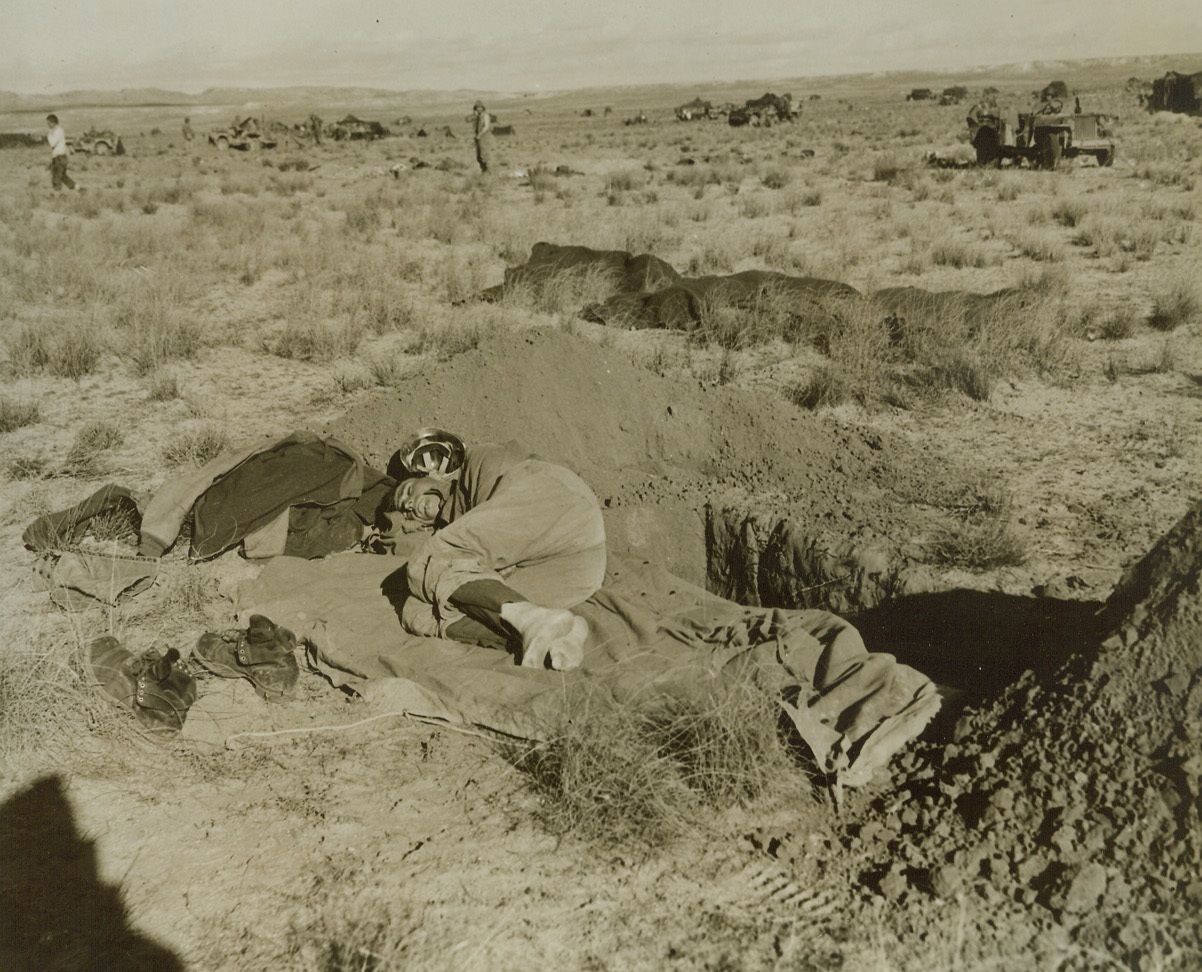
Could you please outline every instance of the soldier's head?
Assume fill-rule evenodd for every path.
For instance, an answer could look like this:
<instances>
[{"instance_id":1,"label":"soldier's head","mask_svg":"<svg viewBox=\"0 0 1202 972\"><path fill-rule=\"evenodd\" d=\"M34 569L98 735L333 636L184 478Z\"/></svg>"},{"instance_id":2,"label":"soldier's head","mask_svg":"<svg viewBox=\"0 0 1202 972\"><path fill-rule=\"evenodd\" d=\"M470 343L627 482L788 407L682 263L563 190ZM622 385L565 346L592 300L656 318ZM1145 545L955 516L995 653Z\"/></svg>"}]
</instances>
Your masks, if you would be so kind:
<instances>
[{"instance_id":1,"label":"soldier's head","mask_svg":"<svg viewBox=\"0 0 1202 972\"><path fill-rule=\"evenodd\" d=\"M480 101L476 101L473 107L473 111L477 113L482 113L485 109L484 104Z\"/></svg>"},{"instance_id":2,"label":"soldier's head","mask_svg":"<svg viewBox=\"0 0 1202 972\"><path fill-rule=\"evenodd\" d=\"M391 498L392 509L400 513L405 520L420 525L432 525L451 494L465 458L465 447L457 435L435 427L425 427L420 429L397 450L389 464L389 473L400 481Z\"/></svg>"},{"instance_id":3,"label":"soldier's head","mask_svg":"<svg viewBox=\"0 0 1202 972\"><path fill-rule=\"evenodd\" d=\"M56 114L50 114L45 117L49 128L54 128L59 124L59 120Z\"/></svg>"}]
</instances>

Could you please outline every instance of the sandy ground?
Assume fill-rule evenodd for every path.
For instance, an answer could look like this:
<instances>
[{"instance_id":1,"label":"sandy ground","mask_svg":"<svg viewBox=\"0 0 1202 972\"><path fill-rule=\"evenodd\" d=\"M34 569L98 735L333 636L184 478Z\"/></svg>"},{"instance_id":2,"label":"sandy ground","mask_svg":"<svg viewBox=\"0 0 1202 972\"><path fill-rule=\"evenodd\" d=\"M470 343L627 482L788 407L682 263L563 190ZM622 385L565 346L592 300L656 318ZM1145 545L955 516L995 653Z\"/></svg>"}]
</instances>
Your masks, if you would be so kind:
<instances>
[{"instance_id":1,"label":"sandy ground","mask_svg":"<svg viewBox=\"0 0 1202 972\"><path fill-rule=\"evenodd\" d=\"M268 272L246 286L229 274L188 306L243 340L207 348L175 366L182 397L150 403L144 379L114 354L78 381L5 371L4 395L39 405L39 422L0 435L6 456L57 460L86 421L107 417L127 429L98 476L4 480L0 567L9 643L62 645L60 672L78 673L82 645L109 630L136 647L194 644L199 633L231 624L231 587L257 569L233 554L196 566L172 550L154 589L116 608L63 617L36 587L19 532L38 513L71 505L107 480L151 490L169 476L162 450L188 428L216 423L236 441L299 427L339 433L381 463L403 430L434 418L472 438L520 438L580 470L606 504L611 541L624 552L656 554L681 575L704 581L707 503L773 512L862 544L878 541L922 583L912 593L949 598L920 636L870 646L934 660L942 678L975 695L959 723L951 715L882 780L837 808L826 792L802 808L735 808L666 846L604 846L547 833L526 782L483 734L381 714L306 673L296 700L268 707L241 683L205 679L184 739L150 744L95 700L69 710L41 748L28 748L26 728L9 722L0 817L0 893L12 943L0 964L15 969L713 969L1198 968L1202 947L1196 751L1198 658L1182 648L1167 669L1157 654L1197 607L1195 548L1179 542L1180 559L1143 602L1160 627L1119 626L1121 647L1144 644L1148 672L1096 649L1094 614L1119 580L1197 502L1202 456L1202 341L1197 320L1168 335L1142 326L1121 341L1075 339L1075 365L1052 380L1033 375L1004 380L983 403L960 398L911 409L850 407L803 412L778 395L782 375L795 365L769 348L738 352L734 381L708 381L703 356L678 333L622 332L526 309L514 327L445 362L417 354L414 379L392 388L345 388L333 377L363 365L283 359L255 342L280 326L273 301L289 286ZM925 552L941 515L928 501L930 483L959 476L1004 482L1028 556L1022 565L980 573L933 564ZM573 166L582 199L571 221L630 218L605 201L605 179L708 137L658 121L637 144L615 116L593 144L550 140L501 149L515 173L520 152ZM307 200L363 197L395 182L388 167L410 157L463 159L466 145L406 140L320 149ZM1105 196L1114 206L1199 205L1196 164L1188 186L1152 184L1123 156L1113 169L1073 168L1050 188L1042 173L1002 173L1054 195ZM1198 241L1188 235L1120 274L1073 250L1074 293L1143 304L1156 274L1198 264ZM171 175L181 159L165 137L130 140L130 157L81 161L76 176L91 192ZM0 159L3 192L32 196L31 219L63 228L86 219L44 188L41 153L12 149ZM1010 282L1005 264L976 269L930 268L922 285L985 291ZM879 187L825 172L812 178L830 206L881 205ZM4 330L85 311L73 303L23 302L6 291ZM486 190L497 211L529 206L529 180L502 175ZM659 254L684 269L689 248L723 232L717 221L699 222ZM855 285L907 279L894 270L849 265ZM883 636L905 622L899 614L864 613L864 629ZM830 152L830 133L815 123L786 137ZM759 131L747 143L768 160L794 146ZM1174 797L1152 766L1191 765ZM494 251L480 269L480 285L497 283L508 260ZM957 192L993 208L996 186L964 182ZM249 171L247 158L204 159L219 175ZM8 258L8 273L33 275L34 254ZM185 219L165 203L158 212L101 218ZM914 149L939 148L950 118ZM1176 677L1169 693L1155 694L1150 680ZM447 253L474 252L472 241L454 241Z\"/></svg>"}]
</instances>

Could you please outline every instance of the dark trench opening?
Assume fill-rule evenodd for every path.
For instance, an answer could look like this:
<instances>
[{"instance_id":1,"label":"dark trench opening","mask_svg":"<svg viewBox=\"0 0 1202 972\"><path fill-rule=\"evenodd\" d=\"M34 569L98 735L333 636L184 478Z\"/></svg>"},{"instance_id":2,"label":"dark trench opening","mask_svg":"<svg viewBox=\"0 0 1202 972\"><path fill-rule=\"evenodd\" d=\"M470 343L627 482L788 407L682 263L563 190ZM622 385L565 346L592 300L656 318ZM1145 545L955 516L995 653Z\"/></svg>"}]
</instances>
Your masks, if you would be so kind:
<instances>
[{"instance_id":1,"label":"dark trench opening","mask_svg":"<svg viewBox=\"0 0 1202 972\"><path fill-rule=\"evenodd\" d=\"M1030 669L1038 679L1050 676L1072 656L1095 650L1101 639L1102 602L1065 600L960 589L914 595L888 601L849 618L859 629L869 650L889 653L931 678L940 688L946 702L937 723L948 726L966 707L987 704Z\"/></svg>"}]
</instances>

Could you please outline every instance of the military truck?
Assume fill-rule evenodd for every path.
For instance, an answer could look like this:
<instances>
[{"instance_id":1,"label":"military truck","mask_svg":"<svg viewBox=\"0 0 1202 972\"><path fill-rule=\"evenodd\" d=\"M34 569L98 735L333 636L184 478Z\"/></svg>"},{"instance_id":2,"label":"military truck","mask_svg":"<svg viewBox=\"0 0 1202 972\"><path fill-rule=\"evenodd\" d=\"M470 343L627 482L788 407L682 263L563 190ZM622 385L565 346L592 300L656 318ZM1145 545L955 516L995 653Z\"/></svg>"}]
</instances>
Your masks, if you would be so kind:
<instances>
[{"instance_id":1,"label":"military truck","mask_svg":"<svg viewBox=\"0 0 1202 972\"><path fill-rule=\"evenodd\" d=\"M251 116L243 120L234 122L231 126L211 130L207 137L209 143L220 150L236 149L242 151L255 151L261 149L274 148L278 143L276 139L260 132L258 122Z\"/></svg>"},{"instance_id":2,"label":"military truck","mask_svg":"<svg viewBox=\"0 0 1202 972\"><path fill-rule=\"evenodd\" d=\"M1013 125L993 107L975 106L968 116L968 123L978 166L997 166L1007 159L1016 162L1024 161L1035 167L1054 170L1062 159L1086 155L1094 156L1100 166L1111 166L1115 160L1116 144L1110 126L1114 120L1109 115L1093 113L1064 113L1060 102L1052 99L1037 111L1018 114L1017 124Z\"/></svg>"},{"instance_id":3,"label":"military truck","mask_svg":"<svg viewBox=\"0 0 1202 972\"><path fill-rule=\"evenodd\" d=\"M110 130L101 130L90 129L81 135L68 140L70 149L73 153L100 155L106 155L110 154L121 155L125 154L125 148L120 137Z\"/></svg>"}]
</instances>

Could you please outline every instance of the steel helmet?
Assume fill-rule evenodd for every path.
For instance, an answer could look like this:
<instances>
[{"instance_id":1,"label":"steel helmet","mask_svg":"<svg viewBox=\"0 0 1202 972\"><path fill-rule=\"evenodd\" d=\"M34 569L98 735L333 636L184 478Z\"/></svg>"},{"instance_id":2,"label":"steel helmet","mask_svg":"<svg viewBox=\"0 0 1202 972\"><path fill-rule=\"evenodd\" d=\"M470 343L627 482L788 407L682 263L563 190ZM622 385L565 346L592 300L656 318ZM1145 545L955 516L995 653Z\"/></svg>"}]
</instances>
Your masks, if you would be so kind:
<instances>
[{"instance_id":1,"label":"steel helmet","mask_svg":"<svg viewBox=\"0 0 1202 972\"><path fill-rule=\"evenodd\" d=\"M456 435L435 427L420 428L398 451L396 457L405 471L412 475L449 477L462 467L465 455L465 445Z\"/></svg>"}]
</instances>

